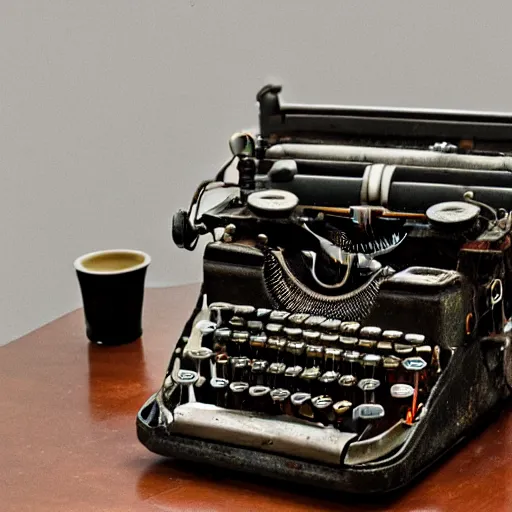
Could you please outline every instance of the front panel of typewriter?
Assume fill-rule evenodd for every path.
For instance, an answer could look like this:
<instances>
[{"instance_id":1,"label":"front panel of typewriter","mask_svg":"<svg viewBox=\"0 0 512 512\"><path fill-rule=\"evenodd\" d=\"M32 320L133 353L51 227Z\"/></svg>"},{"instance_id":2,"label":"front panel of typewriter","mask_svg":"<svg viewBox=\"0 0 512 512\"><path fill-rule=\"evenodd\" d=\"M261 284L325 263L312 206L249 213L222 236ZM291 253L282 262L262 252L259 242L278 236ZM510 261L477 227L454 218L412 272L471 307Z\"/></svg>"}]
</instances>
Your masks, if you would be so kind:
<instances>
[{"instance_id":1,"label":"front panel of typewriter","mask_svg":"<svg viewBox=\"0 0 512 512\"><path fill-rule=\"evenodd\" d=\"M259 93L260 131L257 137L243 132L233 135L230 145L239 175L238 184L225 183L223 168L212 182L202 182L188 212L180 211L174 216L173 237L178 246L193 250L201 234L213 235L204 252L204 281L198 302L173 353L163 386L145 405L138 415L139 439L155 452L353 492L382 492L405 485L480 424L510 394L510 328L512 164L507 140L512 140L512 120L502 115L437 112L419 112L280 105L278 87L266 87ZM225 188L232 194L215 207L199 215L201 197L213 188Z\"/></svg>"}]
</instances>

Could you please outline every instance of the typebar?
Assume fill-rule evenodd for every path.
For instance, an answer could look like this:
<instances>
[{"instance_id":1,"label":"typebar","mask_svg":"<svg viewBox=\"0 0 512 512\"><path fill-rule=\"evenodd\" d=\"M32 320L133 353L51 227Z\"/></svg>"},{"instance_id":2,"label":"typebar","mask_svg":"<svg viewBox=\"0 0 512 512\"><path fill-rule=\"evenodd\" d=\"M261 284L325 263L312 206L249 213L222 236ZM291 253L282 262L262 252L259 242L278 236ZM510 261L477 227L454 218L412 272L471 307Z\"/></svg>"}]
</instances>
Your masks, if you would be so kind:
<instances>
[{"instance_id":1,"label":"typebar","mask_svg":"<svg viewBox=\"0 0 512 512\"><path fill-rule=\"evenodd\" d=\"M178 406L174 411L174 422L170 425L170 429L173 433L210 440L227 444L234 444L251 448L324 463L338 465L348 443L355 438L356 434L345 432L340 432L331 426L327 427L314 425L295 418L286 416L278 417L270 417L241 411L224 409L210 404L193 402Z\"/></svg>"}]
</instances>

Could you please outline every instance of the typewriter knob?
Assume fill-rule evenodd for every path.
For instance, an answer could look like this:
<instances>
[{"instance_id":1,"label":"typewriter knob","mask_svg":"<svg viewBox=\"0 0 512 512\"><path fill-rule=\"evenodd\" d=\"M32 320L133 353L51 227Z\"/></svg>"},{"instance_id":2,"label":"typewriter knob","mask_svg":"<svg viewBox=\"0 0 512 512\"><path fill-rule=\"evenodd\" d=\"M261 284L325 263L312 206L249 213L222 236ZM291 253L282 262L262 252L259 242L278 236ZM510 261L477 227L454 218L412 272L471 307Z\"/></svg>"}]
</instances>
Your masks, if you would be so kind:
<instances>
[{"instance_id":1,"label":"typewriter knob","mask_svg":"<svg viewBox=\"0 0 512 512\"><path fill-rule=\"evenodd\" d=\"M299 201L296 195L287 191L275 189L252 192L248 197L247 204L250 210L255 214L262 217L271 218L284 218L288 217L298 204Z\"/></svg>"},{"instance_id":2,"label":"typewriter knob","mask_svg":"<svg viewBox=\"0 0 512 512\"><path fill-rule=\"evenodd\" d=\"M187 212L183 210L178 210L174 215L172 221L172 238L177 247L189 250L193 250L196 242L199 236L199 231L191 223Z\"/></svg>"},{"instance_id":3,"label":"typewriter knob","mask_svg":"<svg viewBox=\"0 0 512 512\"><path fill-rule=\"evenodd\" d=\"M458 230L464 230L473 227L476 223L481 210L478 206L465 202L453 201L435 204L427 209L426 214L427 218L433 226L441 229Z\"/></svg>"}]
</instances>

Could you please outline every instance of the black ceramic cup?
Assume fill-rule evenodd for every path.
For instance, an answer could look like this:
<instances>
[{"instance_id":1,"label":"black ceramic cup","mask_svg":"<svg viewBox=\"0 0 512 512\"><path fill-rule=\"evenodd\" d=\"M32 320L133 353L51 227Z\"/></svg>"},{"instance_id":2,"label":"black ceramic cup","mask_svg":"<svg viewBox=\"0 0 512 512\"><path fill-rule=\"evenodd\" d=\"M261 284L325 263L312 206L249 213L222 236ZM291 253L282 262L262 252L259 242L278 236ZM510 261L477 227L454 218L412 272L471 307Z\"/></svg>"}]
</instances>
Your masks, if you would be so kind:
<instances>
[{"instance_id":1,"label":"black ceramic cup","mask_svg":"<svg viewBox=\"0 0 512 512\"><path fill-rule=\"evenodd\" d=\"M80 285L85 317L86 333L90 341L97 344L110 345L119 345L136 341L142 334L142 313L145 277L148 266L151 260L149 255L141 251L129 250L106 250L86 254L76 259L74 265Z\"/></svg>"}]
</instances>

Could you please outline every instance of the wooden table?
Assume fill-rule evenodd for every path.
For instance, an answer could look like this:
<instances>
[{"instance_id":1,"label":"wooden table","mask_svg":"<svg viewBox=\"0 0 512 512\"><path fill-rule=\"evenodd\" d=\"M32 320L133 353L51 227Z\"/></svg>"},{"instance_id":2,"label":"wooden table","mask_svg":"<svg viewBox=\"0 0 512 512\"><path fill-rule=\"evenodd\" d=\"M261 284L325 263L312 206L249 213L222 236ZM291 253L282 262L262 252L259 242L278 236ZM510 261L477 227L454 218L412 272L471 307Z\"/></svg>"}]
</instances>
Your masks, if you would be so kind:
<instances>
[{"instance_id":1,"label":"wooden table","mask_svg":"<svg viewBox=\"0 0 512 512\"><path fill-rule=\"evenodd\" d=\"M413 488L389 500L358 501L310 489L164 459L147 451L136 439L135 418L139 407L160 386L171 351L196 298L197 285L166 289L148 290L146 295L143 340L124 347L108 348L89 345L85 336L81 309L69 314L0 349L0 409L2 416L0 427L0 510L4 512L41 511L196 511L347 510L503 512L512 511L512 415L507 411L491 426L452 457L440 465Z\"/></svg>"}]
</instances>

